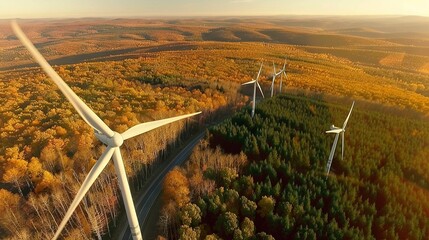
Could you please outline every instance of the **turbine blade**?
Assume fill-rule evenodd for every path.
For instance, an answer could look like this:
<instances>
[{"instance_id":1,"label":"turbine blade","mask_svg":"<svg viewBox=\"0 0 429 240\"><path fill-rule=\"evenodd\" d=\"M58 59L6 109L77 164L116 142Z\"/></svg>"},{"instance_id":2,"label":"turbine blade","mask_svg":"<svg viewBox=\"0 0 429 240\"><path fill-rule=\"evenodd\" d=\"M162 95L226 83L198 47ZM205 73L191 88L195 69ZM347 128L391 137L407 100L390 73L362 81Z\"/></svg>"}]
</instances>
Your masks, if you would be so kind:
<instances>
[{"instance_id":1,"label":"turbine blade","mask_svg":"<svg viewBox=\"0 0 429 240\"><path fill-rule=\"evenodd\" d=\"M254 80L247 82L242 84L242 85L246 85L251 84L257 81L255 80Z\"/></svg>"},{"instance_id":2,"label":"turbine blade","mask_svg":"<svg viewBox=\"0 0 429 240\"><path fill-rule=\"evenodd\" d=\"M264 94L261 87L257 81L256 83L263 97L263 99L264 97L265 99Z\"/></svg>"},{"instance_id":3,"label":"turbine blade","mask_svg":"<svg viewBox=\"0 0 429 240\"><path fill-rule=\"evenodd\" d=\"M196 115L202 113L200 112L196 112L198 113L194 113L175 117L160 120L142 123L132 127L127 130L123 133L121 134L123 139L126 140L159 127L176 121Z\"/></svg>"},{"instance_id":4,"label":"turbine blade","mask_svg":"<svg viewBox=\"0 0 429 240\"><path fill-rule=\"evenodd\" d=\"M342 161L344 158L344 147L345 149L344 142L344 132L341 133L342 141Z\"/></svg>"},{"instance_id":5,"label":"turbine blade","mask_svg":"<svg viewBox=\"0 0 429 240\"><path fill-rule=\"evenodd\" d=\"M347 117L344 123L342 128L345 129L348 121L350 117L351 113L353 109L354 105L355 102L353 101L351 108Z\"/></svg>"},{"instance_id":6,"label":"turbine blade","mask_svg":"<svg viewBox=\"0 0 429 240\"><path fill-rule=\"evenodd\" d=\"M273 60L274 75L276 75L276 68Z\"/></svg>"},{"instance_id":7,"label":"turbine blade","mask_svg":"<svg viewBox=\"0 0 429 240\"><path fill-rule=\"evenodd\" d=\"M53 239L57 239L68 221L72 215L74 211L78 206L81 201L90 188L102 171L105 168L113 154L114 150L113 148L108 147L92 168L87 176L83 182L81 187L65 215L56 232Z\"/></svg>"},{"instance_id":8,"label":"turbine blade","mask_svg":"<svg viewBox=\"0 0 429 240\"><path fill-rule=\"evenodd\" d=\"M262 68L263 64L262 62L257 76L256 81L260 79L259 78Z\"/></svg>"},{"instance_id":9,"label":"turbine blade","mask_svg":"<svg viewBox=\"0 0 429 240\"><path fill-rule=\"evenodd\" d=\"M287 56L286 58L285 56L285 63L283 65L283 71L287 70L286 69Z\"/></svg>"},{"instance_id":10,"label":"turbine blade","mask_svg":"<svg viewBox=\"0 0 429 240\"><path fill-rule=\"evenodd\" d=\"M331 166L335 151L339 136L339 134L336 134L336 136L333 144L331 150L329 157L328 162L326 166L326 174L328 175L330 171Z\"/></svg>"},{"instance_id":11,"label":"turbine blade","mask_svg":"<svg viewBox=\"0 0 429 240\"><path fill-rule=\"evenodd\" d=\"M326 133L336 133L337 134L341 132L343 130L339 128L335 129L334 129L326 131Z\"/></svg>"},{"instance_id":12,"label":"turbine blade","mask_svg":"<svg viewBox=\"0 0 429 240\"><path fill-rule=\"evenodd\" d=\"M88 124L94 129L99 132L110 137L114 134L112 130L85 104L72 90L61 78L54 70L26 36L16 22L12 21L11 25L13 30L21 42L28 50L31 54L35 60L42 68L45 72L54 82L58 86L61 91L70 102L84 120Z\"/></svg>"},{"instance_id":13,"label":"turbine blade","mask_svg":"<svg viewBox=\"0 0 429 240\"><path fill-rule=\"evenodd\" d=\"M142 239L140 227L137 216L135 207L131 193L126 173L122 157L119 148L116 148L113 155L113 159L115 166L116 173L118 178L118 182L121 193L123 200L130 228L131 234L133 237L133 239Z\"/></svg>"}]
</instances>

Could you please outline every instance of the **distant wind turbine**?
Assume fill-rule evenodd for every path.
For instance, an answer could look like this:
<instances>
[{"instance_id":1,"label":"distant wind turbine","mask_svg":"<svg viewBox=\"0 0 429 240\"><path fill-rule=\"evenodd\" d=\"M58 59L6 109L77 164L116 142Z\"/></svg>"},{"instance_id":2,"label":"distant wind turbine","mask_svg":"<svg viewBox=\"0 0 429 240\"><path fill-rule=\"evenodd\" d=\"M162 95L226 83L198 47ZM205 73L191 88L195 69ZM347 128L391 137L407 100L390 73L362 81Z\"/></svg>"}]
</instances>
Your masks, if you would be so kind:
<instances>
[{"instance_id":1,"label":"distant wind turbine","mask_svg":"<svg viewBox=\"0 0 429 240\"><path fill-rule=\"evenodd\" d=\"M58 238L65 225L78 205L107 164L112 157L118 179L119 187L121 191L133 239L142 239L142 236L129 186L121 153L120 148L124 141L128 139L149 131L164 125L170 123L199 114L200 112L150 122L142 123L130 128L121 134L113 131L83 102L61 78L38 51L23 32L14 20L11 25L15 33L24 46L28 49L33 57L36 61L59 88L64 95L68 99L84 121L94 129L96 137L108 147L106 149L90 171L88 175L83 182L82 185L73 201L53 238L54 239Z\"/></svg>"},{"instance_id":2,"label":"distant wind turbine","mask_svg":"<svg viewBox=\"0 0 429 240\"><path fill-rule=\"evenodd\" d=\"M284 74L286 81L288 77L286 71L285 66L286 68L286 57L285 59L284 65L283 67L277 75L277 76L279 75L281 76L279 89L279 93L283 92L282 91L282 86L283 76Z\"/></svg>"},{"instance_id":3,"label":"distant wind turbine","mask_svg":"<svg viewBox=\"0 0 429 240\"><path fill-rule=\"evenodd\" d=\"M333 145L332 146L328 161L327 165L326 166L326 173L328 176L332 162L336 148L337 142L338 142L339 134L341 134L342 140L342 160L344 156L344 143L345 145L344 139L344 135L347 123L350 117L352 111L353 109L354 103L353 101L351 108L347 117L343 124L342 128L337 127L333 125L331 125L330 130L326 131L326 133L334 133L336 134Z\"/></svg>"},{"instance_id":4,"label":"distant wind turbine","mask_svg":"<svg viewBox=\"0 0 429 240\"><path fill-rule=\"evenodd\" d=\"M261 87L259 83L258 82L262 68L263 65L262 62L256 79L253 79L253 80L242 84L242 85L246 85L254 83L253 99L252 106L252 111L251 115L253 119L253 117L255 112L256 96L256 87L258 87L264 99L264 95Z\"/></svg>"},{"instance_id":5,"label":"distant wind turbine","mask_svg":"<svg viewBox=\"0 0 429 240\"><path fill-rule=\"evenodd\" d=\"M281 74L281 72L277 73L276 70L275 64L273 60L273 74L271 86L270 88L271 92L271 97L273 97L274 91L275 78L280 74Z\"/></svg>"}]
</instances>

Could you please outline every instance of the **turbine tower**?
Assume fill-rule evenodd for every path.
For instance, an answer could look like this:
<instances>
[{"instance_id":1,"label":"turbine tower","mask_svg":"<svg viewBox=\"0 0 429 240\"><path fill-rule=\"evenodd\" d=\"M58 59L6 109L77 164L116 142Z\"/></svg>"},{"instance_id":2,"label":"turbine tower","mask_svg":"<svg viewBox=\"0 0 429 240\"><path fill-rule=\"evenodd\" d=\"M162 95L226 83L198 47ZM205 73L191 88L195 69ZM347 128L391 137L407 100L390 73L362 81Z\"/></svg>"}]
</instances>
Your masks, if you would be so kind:
<instances>
[{"instance_id":1,"label":"turbine tower","mask_svg":"<svg viewBox=\"0 0 429 240\"><path fill-rule=\"evenodd\" d=\"M83 102L61 78L38 51L23 32L14 20L11 24L14 32L25 47L28 49L35 60L58 87L68 100L73 106L86 123L94 129L95 135L99 140L107 146L104 152L92 168L83 182L82 185L65 215L56 232L53 239L57 239L76 208L97 178L112 158L114 163L115 168L118 179L119 186L124 203L129 224L133 239L142 239L141 232L136 212L130 190L121 153L120 148L124 141L128 139L144 133L164 125L170 123L199 114L200 112L150 122L142 123L130 128L121 134L113 131Z\"/></svg>"},{"instance_id":2,"label":"turbine tower","mask_svg":"<svg viewBox=\"0 0 429 240\"><path fill-rule=\"evenodd\" d=\"M287 80L288 77L285 69L286 65L286 58L284 64L284 65L282 69L277 75L281 75L279 90L279 94L280 93L282 92L282 88L283 74Z\"/></svg>"},{"instance_id":3,"label":"turbine tower","mask_svg":"<svg viewBox=\"0 0 429 240\"><path fill-rule=\"evenodd\" d=\"M333 125L331 125L330 130L326 131L326 133L334 133L336 134L333 145L332 146L328 161L326 167L326 175L330 174L329 173L332 162L336 148L337 142L338 142L339 134L341 134L342 140L342 160L344 156L344 143L345 145L344 139L344 135L347 123L350 117L352 111L353 109L354 103L353 101L351 108L347 117L343 124L342 128L337 127Z\"/></svg>"},{"instance_id":4,"label":"turbine tower","mask_svg":"<svg viewBox=\"0 0 429 240\"><path fill-rule=\"evenodd\" d=\"M254 80L241 84L244 85L250 84L254 83L253 100L252 105L252 111L251 115L253 119L253 117L255 112L256 96L256 87L258 87L264 99L264 95L261 87L259 83L258 82L259 78L262 68L263 65L262 62L256 79L252 79Z\"/></svg>"},{"instance_id":5,"label":"turbine tower","mask_svg":"<svg viewBox=\"0 0 429 240\"><path fill-rule=\"evenodd\" d=\"M274 91L275 78L280 74L281 74L281 72L277 73L276 70L275 64L273 60L273 74L271 86L270 88L271 92L271 97L273 97Z\"/></svg>"}]
</instances>

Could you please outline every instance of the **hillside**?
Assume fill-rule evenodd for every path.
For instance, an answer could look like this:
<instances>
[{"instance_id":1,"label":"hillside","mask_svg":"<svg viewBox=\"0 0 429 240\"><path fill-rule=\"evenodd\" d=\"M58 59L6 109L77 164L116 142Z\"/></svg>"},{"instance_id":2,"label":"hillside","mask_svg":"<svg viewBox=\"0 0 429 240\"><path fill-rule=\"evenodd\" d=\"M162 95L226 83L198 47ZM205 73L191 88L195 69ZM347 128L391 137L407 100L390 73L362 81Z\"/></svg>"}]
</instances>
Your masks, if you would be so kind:
<instances>
[{"instance_id":1,"label":"hillside","mask_svg":"<svg viewBox=\"0 0 429 240\"><path fill-rule=\"evenodd\" d=\"M179 236L195 236L200 239L217 236L226 239L245 239L256 234L256 239L266 239L270 235L276 239L421 239L429 235L429 165L426 160L429 156L429 125L427 121L409 119L401 112L357 102L347 128L345 146L345 158L341 161L340 146L338 146L329 177L324 172L333 137L323 132L333 123L340 126L347 114L350 101L340 105L325 101L323 96L314 97L302 95L281 95L259 103L255 117L251 118L247 108L217 126L210 129L208 143L203 143L195 150L191 159L182 172L189 180L189 198L180 203L177 212L179 222L171 222L169 227L178 229ZM165 200L174 204L175 200Z\"/></svg>"},{"instance_id":2,"label":"hillside","mask_svg":"<svg viewBox=\"0 0 429 240\"><path fill-rule=\"evenodd\" d=\"M239 18L184 18L179 20L165 19L85 19L63 20L59 19L43 20L22 20L23 26L29 36L49 59L55 59L65 55L70 55L78 52L82 54L93 54L106 51L132 49L147 46L157 42L198 41L244 42L264 42L281 43L305 46L332 47L361 46L387 47L402 46L414 46L427 47L429 36L427 26L429 22L426 18L418 19L395 17L378 18L364 17L359 18L323 17L294 18L290 17L271 17L261 18L241 17ZM7 21L0 21L0 49L4 50L0 56L0 68L17 66L27 63L25 53L9 28ZM109 54L118 56L123 54L119 51ZM392 51L389 47L387 51Z\"/></svg>"},{"instance_id":3,"label":"hillside","mask_svg":"<svg viewBox=\"0 0 429 240\"><path fill-rule=\"evenodd\" d=\"M418 161L412 164L420 164L420 157L426 157L426 132L421 126L429 118L429 57L426 18L372 17L351 18L345 17L248 17L109 19L105 18L19 20L21 26L42 53L77 94L114 130L122 132L137 123L202 110L201 118L164 128L129 143L124 151L127 171L135 191L174 148L178 146L194 128L225 117L247 104L250 98L250 88L240 88L241 83L254 79L261 63L263 64L260 82L264 91L268 92L275 63L277 71L286 62L287 79L283 80L283 93L290 93L273 102L263 103L257 113L267 126L276 122L286 124L288 128L278 127L275 132L292 131L292 135L275 136L269 144L263 142L268 133L258 132L260 138L245 139L253 127L264 128L241 112L228 122L210 131L214 134L210 141L225 141L232 144L221 146L228 151L226 163L219 160L215 165L232 167L242 175L247 170L246 163L266 160L273 150L281 161L301 162L303 166L290 166L292 170L308 170L310 165L317 167L307 181L323 181L319 176L332 140L321 134L331 122L341 122L348 106L336 106L331 103L354 99L359 103L355 119L366 123L357 126L366 129L373 124L389 128L380 132L388 143L393 138L399 138L398 144L416 144ZM64 213L79 185L104 148L59 91L47 78L12 33L8 21L0 20L0 143L0 194L3 200L0 205L0 238L41 239L51 238L53 229ZM84 207L79 208L63 235L80 239L100 234L109 235L120 211L120 204L113 170L109 168L89 194ZM334 161L333 177L323 186L324 190L339 186L341 194L355 186L340 184L342 177L358 181L360 186L368 182L381 189L373 172L376 166L381 168L386 161L375 158L359 146L372 147L362 142L348 142L347 151L353 159L344 162ZM420 194L427 184L426 166L407 169L411 152L395 152L394 159L408 159L401 165L392 167L401 180L395 179L409 194L409 186L417 186L414 190ZM263 107L272 105L284 109L305 108L303 103L314 104L316 130L307 129L310 119L296 120L293 115L276 115ZM298 92L323 95L323 100L309 100L293 97ZM354 221L357 236L370 236L375 230L365 229ZM213 190L213 180L199 189L203 192ZM373 208L373 195L366 195L369 202L364 208ZM375 148L389 158L386 146L379 146ZM401 234L395 224L387 235ZM274 146L281 141L289 141L290 146ZM387 111L389 116L378 115L373 110ZM221 128L229 123L233 134ZM258 152L253 153L247 148L258 145ZM410 133L409 139L401 138L403 131ZM368 190L357 189L350 192L361 194ZM209 149L223 157L222 150ZM421 224L420 215L415 220L414 226ZM240 161L232 161L241 150ZM361 200L352 197L353 201L361 205ZM367 167L364 158L372 158ZM95 201L101 196L106 196L102 202ZM239 141L231 138L241 133ZM416 206L427 207L416 200ZM201 180L203 175L196 175L195 180ZM315 149L308 144L315 141ZM353 214L348 210L343 210L344 214ZM376 142L375 135L368 138ZM277 81L274 93L278 94ZM347 231L342 225L339 231ZM428 195L421 194L422 200ZM398 201L391 203L396 207Z\"/></svg>"}]
</instances>

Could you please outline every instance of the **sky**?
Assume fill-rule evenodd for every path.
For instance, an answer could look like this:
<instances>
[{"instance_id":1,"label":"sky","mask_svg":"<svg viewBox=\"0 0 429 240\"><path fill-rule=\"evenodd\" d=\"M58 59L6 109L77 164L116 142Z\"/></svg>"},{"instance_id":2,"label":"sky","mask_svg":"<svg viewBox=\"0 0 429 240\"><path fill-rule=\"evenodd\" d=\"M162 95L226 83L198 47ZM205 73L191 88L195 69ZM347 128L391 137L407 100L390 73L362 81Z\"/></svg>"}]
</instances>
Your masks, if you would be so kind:
<instances>
[{"instance_id":1,"label":"sky","mask_svg":"<svg viewBox=\"0 0 429 240\"><path fill-rule=\"evenodd\" d=\"M50 0L0 0L0 19L19 18L58 18L81 17L134 17L157 16L218 16L263 15L412 15L429 16L429 0L174 0Z\"/></svg>"}]
</instances>

